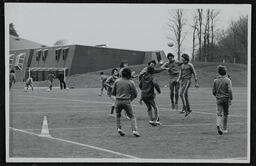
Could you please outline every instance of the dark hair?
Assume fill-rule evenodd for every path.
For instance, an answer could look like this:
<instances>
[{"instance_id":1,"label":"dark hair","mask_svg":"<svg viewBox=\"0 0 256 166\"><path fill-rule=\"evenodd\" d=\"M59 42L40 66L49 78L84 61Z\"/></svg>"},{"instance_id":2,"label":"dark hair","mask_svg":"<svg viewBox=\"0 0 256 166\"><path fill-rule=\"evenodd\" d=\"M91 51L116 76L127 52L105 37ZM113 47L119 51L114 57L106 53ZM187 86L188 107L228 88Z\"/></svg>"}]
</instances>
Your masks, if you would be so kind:
<instances>
[{"instance_id":1,"label":"dark hair","mask_svg":"<svg viewBox=\"0 0 256 166\"><path fill-rule=\"evenodd\" d=\"M122 77L129 79L131 78L131 70L128 68L124 68L121 73Z\"/></svg>"},{"instance_id":2,"label":"dark hair","mask_svg":"<svg viewBox=\"0 0 256 166\"><path fill-rule=\"evenodd\" d=\"M14 69L13 69L9 72L11 73L15 73Z\"/></svg>"},{"instance_id":3,"label":"dark hair","mask_svg":"<svg viewBox=\"0 0 256 166\"><path fill-rule=\"evenodd\" d=\"M129 63L125 60L123 61L121 61L120 68L123 68L125 66L123 65Z\"/></svg>"},{"instance_id":4,"label":"dark hair","mask_svg":"<svg viewBox=\"0 0 256 166\"><path fill-rule=\"evenodd\" d=\"M154 67L150 66L147 68L147 73L152 74L154 74Z\"/></svg>"},{"instance_id":5,"label":"dark hair","mask_svg":"<svg viewBox=\"0 0 256 166\"><path fill-rule=\"evenodd\" d=\"M182 53L182 56L185 60L189 62L189 55L184 53L183 55Z\"/></svg>"},{"instance_id":6,"label":"dark hair","mask_svg":"<svg viewBox=\"0 0 256 166\"><path fill-rule=\"evenodd\" d=\"M173 57L175 56L171 53L168 53L167 56L168 60L170 56Z\"/></svg>"},{"instance_id":7,"label":"dark hair","mask_svg":"<svg viewBox=\"0 0 256 166\"><path fill-rule=\"evenodd\" d=\"M226 67L221 65L219 65L218 67L217 65L218 73L222 76L226 75Z\"/></svg>"},{"instance_id":8,"label":"dark hair","mask_svg":"<svg viewBox=\"0 0 256 166\"><path fill-rule=\"evenodd\" d=\"M149 65L152 63L154 63L156 66L156 61L154 60L152 60L148 62L148 66Z\"/></svg>"},{"instance_id":9,"label":"dark hair","mask_svg":"<svg viewBox=\"0 0 256 166\"><path fill-rule=\"evenodd\" d=\"M100 72L100 75L103 75L104 73L105 72Z\"/></svg>"},{"instance_id":10,"label":"dark hair","mask_svg":"<svg viewBox=\"0 0 256 166\"><path fill-rule=\"evenodd\" d=\"M112 76L116 70L118 73L118 69L117 68L113 68L111 72Z\"/></svg>"}]
</instances>

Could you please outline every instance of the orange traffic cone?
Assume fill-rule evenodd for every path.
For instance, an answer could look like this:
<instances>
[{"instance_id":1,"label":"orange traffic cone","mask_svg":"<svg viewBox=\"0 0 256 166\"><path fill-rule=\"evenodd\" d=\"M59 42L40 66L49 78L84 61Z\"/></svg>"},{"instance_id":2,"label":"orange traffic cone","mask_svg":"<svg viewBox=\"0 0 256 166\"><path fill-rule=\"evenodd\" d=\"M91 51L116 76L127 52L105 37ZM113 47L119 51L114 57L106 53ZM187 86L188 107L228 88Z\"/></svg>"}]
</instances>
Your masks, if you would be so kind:
<instances>
[{"instance_id":1,"label":"orange traffic cone","mask_svg":"<svg viewBox=\"0 0 256 166\"><path fill-rule=\"evenodd\" d=\"M51 135L49 133L48 124L47 120L47 116L44 116L42 127L40 136L41 135L43 137L51 137Z\"/></svg>"}]
</instances>

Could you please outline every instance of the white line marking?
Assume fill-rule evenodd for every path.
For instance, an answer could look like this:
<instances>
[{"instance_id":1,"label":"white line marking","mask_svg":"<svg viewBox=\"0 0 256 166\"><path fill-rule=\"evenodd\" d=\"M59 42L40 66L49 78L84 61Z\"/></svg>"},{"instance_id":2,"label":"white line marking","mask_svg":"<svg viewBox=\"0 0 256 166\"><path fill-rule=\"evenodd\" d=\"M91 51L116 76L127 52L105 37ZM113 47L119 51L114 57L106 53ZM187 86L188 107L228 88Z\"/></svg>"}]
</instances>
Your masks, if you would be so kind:
<instances>
[{"instance_id":1,"label":"white line marking","mask_svg":"<svg viewBox=\"0 0 256 166\"><path fill-rule=\"evenodd\" d=\"M215 123L199 123L197 124L163 124L160 126L173 127L184 127L199 126L203 126L207 125L211 126L213 125L214 127ZM49 130L77 130L92 129L96 129L94 128L99 129L104 127L102 126L94 126L90 127L81 127L73 128L69 127L65 128L49 128ZM244 125L247 123L242 123L236 122L238 123L228 123L228 125ZM32 131L39 131L42 129L38 129L34 128L36 129L21 129L19 130Z\"/></svg>"},{"instance_id":2,"label":"white line marking","mask_svg":"<svg viewBox=\"0 0 256 166\"><path fill-rule=\"evenodd\" d=\"M76 142L71 141L58 138L54 137L42 137L38 134L23 130L18 129L16 128L10 127L10 129L31 135L37 136L43 138L55 140L68 143L81 146L97 150L106 152L121 156L127 157L129 158L138 159L140 159L134 156L121 153L106 149L94 146L89 145Z\"/></svg>"},{"instance_id":3,"label":"white line marking","mask_svg":"<svg viewBox=\"0 0 256 166\"><path fill-rule=\"evenodd\" d=\"M105 104L111 104L112 106L112 102L108 102L100 101L102 102L97 101L93 101L77 100L71 99L57 98L43 97L39 96L23 95L16 95L18 96L33 97L49 99L59 100L66 101L72 101L86 103L96 103L100 104L98 103ZM203 114L212 115L216 115L216 113L209 113L205 112L193 111L194 113ZM85 112L89 112L87 111L67 111L64 113L68 113ZM160 110L164 111L168 111L172 112L168 109L170 108L160 107ZM140 105L136 105L132 104L132 106L138 107L140 108L144 108L145 110L145 106ZM228 115L231 117L241 117L246 118L245 116L233 115ZM50 113L61 113L65 111L57 111L55 112L47 112ZM192 109L195 110L207 110L205 109ZM231 108L231 110L235 110L235 108ZM104 111L96 111L99 112L106 112ZM40 113L46 113L44 112L39 112ZM93 112L97 112L95 111L90 111ZM33 113L37 113L37 112L33 112Z\"/></svg>"}]
</instances>

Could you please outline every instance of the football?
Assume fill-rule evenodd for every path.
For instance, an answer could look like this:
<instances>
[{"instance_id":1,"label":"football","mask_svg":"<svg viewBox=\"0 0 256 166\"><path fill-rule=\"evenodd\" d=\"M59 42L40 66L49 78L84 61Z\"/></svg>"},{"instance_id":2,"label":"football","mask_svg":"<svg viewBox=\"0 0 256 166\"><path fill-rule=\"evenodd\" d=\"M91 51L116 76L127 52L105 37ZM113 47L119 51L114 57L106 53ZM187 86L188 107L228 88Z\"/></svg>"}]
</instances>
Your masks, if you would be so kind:
<instances>
[{"instance_id":1,"label":"football","mask_svg":"<svg viewBox=\"0 0 256 166\"><path fill-rule=\"evenodd\" d=\"M169 47L173 47L174 44L171 42L169 42L168 45Z\"/></svg>"}]
</instances>

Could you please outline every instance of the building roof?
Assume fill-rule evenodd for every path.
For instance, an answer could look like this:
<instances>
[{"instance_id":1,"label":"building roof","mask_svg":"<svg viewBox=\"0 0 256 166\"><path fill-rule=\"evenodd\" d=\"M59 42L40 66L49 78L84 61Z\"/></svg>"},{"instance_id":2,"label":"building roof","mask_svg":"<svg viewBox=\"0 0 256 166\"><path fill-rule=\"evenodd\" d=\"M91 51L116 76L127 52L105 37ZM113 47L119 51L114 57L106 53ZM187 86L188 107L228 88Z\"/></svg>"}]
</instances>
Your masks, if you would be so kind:
<instances>
[{"instance_id":1,"label":"building roof","mask_svg":"<svg viewBox=\"0 0 256 166\"><path fill-rule=\"evenodd\" d=\"M10 34L10 38L9 43L10 41L9 49L12 50L28 49L40 48L45 47L46 47L46 45L25 39L11 35Z\"/></svg>"}]
</instances>

